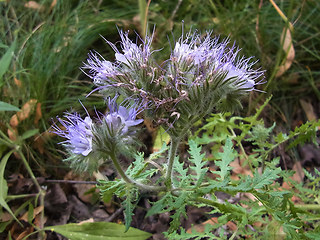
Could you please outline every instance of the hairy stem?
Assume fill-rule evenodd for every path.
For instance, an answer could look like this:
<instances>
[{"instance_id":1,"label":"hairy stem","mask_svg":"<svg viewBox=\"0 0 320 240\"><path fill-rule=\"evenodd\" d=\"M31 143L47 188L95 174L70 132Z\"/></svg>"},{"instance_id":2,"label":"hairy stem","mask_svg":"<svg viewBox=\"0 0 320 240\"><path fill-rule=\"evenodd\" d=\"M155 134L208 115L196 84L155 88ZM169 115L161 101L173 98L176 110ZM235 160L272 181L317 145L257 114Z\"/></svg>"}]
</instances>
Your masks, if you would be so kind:
<instances>
[{"instance_id":1,"label":"hairy stem","mask_svg":"<svg viewBox=\"0 0 320 240\"><path fill-rule=\"evenodd\" d=\"M165 190L165 187L163 186L155 186L143 184L132 179L124 172L119 163L115 154L116 153L111 153L113 154L110 154L111 159L114 165L114 166L121 177L126 183L135 185L137 187L143 191L148 192L157 192Z\"/></svg>"},{"instance_id":2,"label":"hairy stem","mask_svg":"<svg viewBox=\"0 0 320 240\"><path fill-rule=\"evenodd\" d=\"M167 171L165 180L165 184L168 189L171 189L172 187L172 183L173 165L174 161L178 147L180 142L180 138L171 138L171 143L170 150L168 158Z\"/></svg>"},{"instance_id":3,"label":"hairy stem","mask_svg":"<svg viewBox=\"0 0 320 240\"><path fill-rule=\"evenodd\" d=\"M117 159L117 158L114 153L111 153L110 156L114 166L121 177L126 183L132 184L133 182L134 181L130 179L125 173L121 167Z\"/></svg>"}]
</instances>

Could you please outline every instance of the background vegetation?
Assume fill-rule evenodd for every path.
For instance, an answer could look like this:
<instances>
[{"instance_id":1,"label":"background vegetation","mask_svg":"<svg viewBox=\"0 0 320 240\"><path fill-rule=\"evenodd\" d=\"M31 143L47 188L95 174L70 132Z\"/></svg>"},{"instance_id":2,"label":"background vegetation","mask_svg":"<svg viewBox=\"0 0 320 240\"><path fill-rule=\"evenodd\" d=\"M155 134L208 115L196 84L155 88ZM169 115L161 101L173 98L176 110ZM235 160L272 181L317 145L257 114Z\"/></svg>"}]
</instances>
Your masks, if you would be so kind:
<instances>
[{"instance_id":1,"label":"background vegetation","mask_svg":"<svg viewBox=\"0 0 320 240\"><path fill-rule=\"evenodd\" d=\"M42 227L46 212L42 209L34 210L39 206L45 206L44 189L50 179L65 179L70 169L62 160L66 157L58 144L59 139L49 132L55 117L66 111L76 110L83 111L79 99L86 106L94 105L102 109L104 105L94 93L89 99L85 97L93 88L91 81L79 68L86 59L89 51L94 49L110 59L114 58L113 50L103 41L101 35L112 42L118 41L118 28L129 30L134 40L136 31L143 36L146 32L155 30L154 45L155 49L163 49L160 54L167 55L171 51L173 39L178 38L182 32L197 29L201 32L208 30L222 38L228 37L242 48L241 54L254 57L260 67L266 71L266 83L258 86L259 91L252 92L239 115L244 117L255 113L255 109L262 105L269 96L273 96L261 114L267 127L271 127L275 123L274 133L291 131L306 122L318 120L320 94L319 90L320 80L320 21L317 21L320 11L320 2L316 0L257 1L245 0L238 1L228 0L223 1L205 0L146 1L140 0L110 1L0 1L1 22L0 26L0 158L2 158L0 166L1 204L4 209L0 213L2 223L1 228L2 236L11 236L18 240L34 230L18 227L14 221L13 215L20 219L26 211L29 215L26 220L31 226ZM280 157L280 164L283 169L293 169L300 173L299 183L303 187L305 182L303 166L312 176L314 169L320 167L319 151L315 146L307 150L301 146L286 150L285 146L280 145L271 152L275 156ZM27 189L17 189L13 186L19 178L33 179ZM90 180L87 175L75 180ZM146 127L150 132L143 135L152 135L154 130ZM311 157L304 156L308 151L312 153ZM39 214L40 223L34 222ZM145 145L152 145L146 140ZM160 55L158 61L162 60Z\"/></svg>"}]
</instances>

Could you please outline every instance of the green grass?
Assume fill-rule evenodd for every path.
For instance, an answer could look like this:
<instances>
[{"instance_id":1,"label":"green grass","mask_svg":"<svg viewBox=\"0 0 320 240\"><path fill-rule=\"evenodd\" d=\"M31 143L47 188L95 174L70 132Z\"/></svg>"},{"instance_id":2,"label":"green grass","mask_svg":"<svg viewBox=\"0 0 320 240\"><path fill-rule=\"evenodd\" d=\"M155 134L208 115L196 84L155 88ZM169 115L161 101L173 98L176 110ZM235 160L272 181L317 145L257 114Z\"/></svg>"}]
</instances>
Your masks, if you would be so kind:
<instances>
[{"instance_id":1,"label":"green grass","mask_svg":"<svg viewBox=\"0 0 320 240\"><path fill-rule=\"evenodd\" d=\"M290 68L280 78L275 78L278 67L287 58L280 41L281 33L288 25L270 2L264 1L261 6L258 1L197 1L193 0L183 1L152 1L145 16L147 6L136 1L106 1L99 4L89 1L58 1L56 6L50 8L51 1L41 1L42 10L26 8L20 1L0 2L3 19L0 23L1 36L0 49L1 56L15 42L15 54L4 76L4 84L0 90L2 92L0 100L20 107L32 98L41 103L42 116L40 126L34 126L32 116L19 124L19 133L38 127L42 133L50 126L52 118L71 108L78 110L82 108L77 99L81 99L85 106L96 105L103 108L103 104L94 94L89 98L85 98L86 94L92 90L91 80L79 70L89 51L94 49L112 60L114 55L111 49L102 39L100 35L114 42L119 39L116 26L131 30L132 38L135 38L134 30L143 35L142 31L146 19L138 19L146 16L149 30L156 29L154 43L155 49L164 49L157 55L159 62L166 57L171 50L173 40L178 38L182 30L197 29L202 32L212 30L214 34L229 38L242 48L241 53L247 56L254 56L254 60L259 60L260 67L266 70L266 84L258 87L267 93L254 93L248 106L251 113L257 104L270 95L274 96L271 102L272 109L269 121L277 121L286 128L291 128L291 121L299 104L299 99L314 96L320 100L319 85L319 75L320 43L319 36L320 24L315 20L320 10L320 3L316 1L302 1L295 0L280 2L278 6L294 27L292 36L295 52L295 58ZM1 114L1 128L4 132L12 114ZM15 78L22 82L22 87L18 87L14 82ZM296 82L292 83L292 78L296 78Z\"/></svg>"},{"instance_id":2,"label":"green grass","mask_svg":"<svg viewBox=\"0 0 320 240\"><path fill-rule=\"evenodd\" d=\"M86 95L93 89L92 81L79 70L86 58L89 51L94 49L110 60L114 60L114 53L99 35L113 42L119 41L117 27L130 31L133 40L136 36L134 31L144 36L143 29L147 26L149 33L155 28L154 48L163 50L157 54L159 63L169 55L173 41L181 35L182 29L186 32L194 28L204 33L207 29L222 38L229 37L231 43L236 42L245 56L254 56L253 60L259 60L258 65L266 71L266 84L259 86L266 93L256 92L251 93L250 100L245 105L242 115L252 113L269 95L274 95L264 114L268 127L276 122L278 128L290 130L300 121L304 122L308 119L301 109L299 99L310 100L316 110L320 97L320 23L318 19L320 12L320 1L314 0L303 1L299 0L276 1L288 22L283 19L270 1L261 1L243 0L179 0L173 1L153 0L148 7L144 0L74 1L57 1L57 5L50 7L52 0L39 1L42 10L24 7L25 1L0 1L0 58L2 62L0 69L0 100L20 108L31 99L36 99L41 105L42 115L39 122L35 123L36 112L32 111L26 119L19 124L18 130L20 136L29 130L39 129L40 138L50 129L53 119L65 111L75 110L84 112L79 100L90 109L93 105L102 110L105 106L96 92L86 99ZM37 176L52 175L61 178L60 170L68 167L61 162L64 157L55 137L50 137L43 142L44 151L42 154L35 145L35 138L30 138L18 143L26 156ZM289 27L289 23L293 24L292 40L295 52L295 57L290 68L281 77L274 77L279 67L286 59L281 40L282 31ZM0 112L0 129L3 133L7 132L13 112ZM6 176L23 168L20 160L13 158L6 168ZM0 142L0 158L10 149ZM296 159L294 149L291 154L293 159ZM21 87L17 85L15 79L21 82ZM13 57L9 52L10 48L14 53Z\"/></svg>"}]
</instances>

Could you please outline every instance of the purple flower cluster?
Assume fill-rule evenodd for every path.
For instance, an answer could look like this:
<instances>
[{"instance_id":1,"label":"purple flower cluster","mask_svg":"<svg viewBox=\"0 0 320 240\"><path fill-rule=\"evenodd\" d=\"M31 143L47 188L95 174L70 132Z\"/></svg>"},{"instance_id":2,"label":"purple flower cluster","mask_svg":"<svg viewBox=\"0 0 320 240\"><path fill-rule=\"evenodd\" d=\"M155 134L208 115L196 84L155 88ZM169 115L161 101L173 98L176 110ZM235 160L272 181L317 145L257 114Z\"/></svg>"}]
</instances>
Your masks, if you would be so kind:
<instances>
[{"instance_id":1,"label":"purple flower cluster","mask_svg":"<svg viewBox=\"0 0 320 240\"><path fill-rule=\"evenodd\" d=\"M97 113L97 118L95 122L88 116L82 119L78 113L72 113L74 114L67 113L63 116L66 120L59 118L57 119L63 127L59 127L55 124L53 127L57 135L67 139L60 143L65 145L71 152L77 155L87 156L97 147L93 146L96 144L95 140L97 132L96 131L107 124L108 132L109 136L103 136L107 138L110 137L109 140L115 137L121 138L123 136L130 135L129 128L137 125L143 122L143 119L135 119L142 109L143 108L136 108L135 104L127 107L116 104L117 96L108 100L108 106L109 112L101 115Z\"/></svg>"},{"instance_id":2,"label":"purple flower cluster","mask_svg":"<svg viewBox=\"0 0 320 240\"><path fill-rule=\"evenodd\" d=\"M255 90L256 85L262 82L264 71L253 69L256 62L252 62L251 58L239 57L240 50L234 45L230 46L228 38L220 42L219 37L211 37L211 32L207 32L205 38L196 32L189 32L186 36L182 36L174 44L169 58L160 65L156 63L152 57L154 52L151 48L153 34L142 40L138 35L137 42L129 40L129 33L119 30L121 40L119 49L112 43L106 40L115 53L115 62L107 61L98 52L90 52L87 62L82 67L97 87L94 91L100 90L106 99L110 99L107 102L109 113L98 116L95 122L89 117L83 119L77 114L65 114L66 120L58 119L64 128L54 127L57 134L67 139L63 143L75 154L87 156L96 149L100 149L110 141L117 139L116 145L124 139L136 132L130 128L142 123L144 119L136 119L137 115L143 110L153 117L154 123L163 124L170 128L169 134L179 136L200 116L210 113L213 109L227 111L240 102L238 98L250 91ZM116 100L119 95L134 102L138 102L144 105L130 104L117 104ZM111 134L110 137L99 136ZM100 130L107 127L108 131ZM116 95L113 99L109 97Z\"/></svg>"},{"instance_id":3,"label":"purple flower cluster","mask_svg":"<svg viewBox=\"0 0 320 240\"><path fill-rule=\"evenodd\" d=\"M123 76L126 72L146 66L147 63L152 53L151 48L150 49L153 36L147 36L145 40L139 39L142 43L138 45L130 40L128 36L128 32L124 32L121 30L119 30L121 41L121 51L112 43L106 40L105 40L112 48L115 52L115 62L106 61L99 53L95 52L90 52L87 61L88 62L83 65L82 69L87 69L90 71L86 74L91 78L92 78L95 85L100 86L106 87L111 86L116 86L117 82L113 79L119 76Z\"/></svg>"},{"instance_id":4,"label":"purple flower cluster","mask_svg":"<svg viewBox=\"0 0 320 240\"><path fill-rule=\"evenodd\" d=\"M251 68L256 62L250 62L251 58L239 58L238 55L240 50L233 45L232 47L228 47L229 41L227 38L219 43L219 37L211 38L211 33L207 32L207 36L203 39L198 33L189 33L186 37L182 36L176 44L170 58L172 62L176 62L182 65L189 66L193 66L192 70L193 70L192 74L202 74L204 79L209 75L213 75L219 72L226 72L227 74L225 80L232 78L236 80L235 82L238 88L250 91L254 90L255 85L259 84L262 82L257 80L263 77L264 71L255 70ZM194 82L195 84L199 84L199 82Z\"/></svg>"}]
</instances>

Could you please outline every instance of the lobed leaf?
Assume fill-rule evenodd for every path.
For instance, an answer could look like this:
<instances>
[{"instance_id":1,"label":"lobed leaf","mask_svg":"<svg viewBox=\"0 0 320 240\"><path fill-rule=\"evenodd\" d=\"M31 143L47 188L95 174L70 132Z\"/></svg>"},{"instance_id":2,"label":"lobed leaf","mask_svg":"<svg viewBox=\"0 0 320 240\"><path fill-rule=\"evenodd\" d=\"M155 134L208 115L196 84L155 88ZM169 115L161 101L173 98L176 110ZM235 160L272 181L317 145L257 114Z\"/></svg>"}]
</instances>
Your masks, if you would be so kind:
<instances>
[{"instance_id":1,"label":"lobed leaf","mask_svg":"<svg viewBox=\"0 0 320 240\"><path fill-rule=\"evenodd\" d=\"M189 144L190 148L189 152L191 156L191 157L189 160L196 166L190 166L191 169L195 171L196 175L196 187L197 187L202 183L204 178L207 171L207 168L204 168L206 161L203 161L205 154L201 154L201 147L198 147L198 146L195 141L191 140L189 140Z\"/></svg>"},{"instance_id":2,"label":"lobed leaf","mask_svg":"<svg viewBox=\"0 0 320 240\"><path fill-rule=\"evenodd\" d=\"M278 177L279 179L279 173L282 171L281 168L272 169L268 168L266 168L261 176L256 169L254 176L252 180L252 185L254 189L259 189L264 188L262 187L272 184Z\"/></svg>"},{"instance_id":3,"label":"lobed leaf","mask_svg":"<svg viewBox=\"0 0 320 240\"><path fill-rule=\"evenodd\" d=\"M215 163L220 169L220 171L215 171L214 173L218 174L220 176L221 180L224 180L225 177L230 174L230 170L233 168L228 165L234 160L235 156L235 155L231 138L227 138L226 141L225 145L223 148L223 152L216 153L215 156L217 159L221 159L221 161L215 161Z\"/></svg>"}]
</instances>

